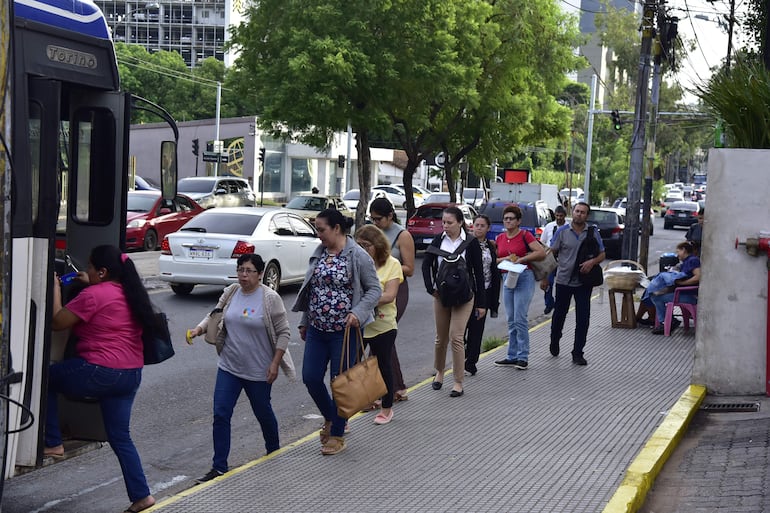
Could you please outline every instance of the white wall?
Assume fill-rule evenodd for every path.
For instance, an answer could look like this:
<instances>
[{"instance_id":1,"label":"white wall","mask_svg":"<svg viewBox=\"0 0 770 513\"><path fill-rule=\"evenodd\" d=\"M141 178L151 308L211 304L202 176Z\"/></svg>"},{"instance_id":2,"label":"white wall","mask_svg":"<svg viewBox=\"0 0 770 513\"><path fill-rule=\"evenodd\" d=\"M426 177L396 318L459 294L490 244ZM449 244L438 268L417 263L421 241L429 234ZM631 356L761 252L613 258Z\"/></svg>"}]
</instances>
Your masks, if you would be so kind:
<instances>
[{"instance_id":1,"label":"white wall","mask_svg":"<svg viewBox=\"0 0 770 513\"><path fill-rule=\"evenodd\" d=\"M757 257L749 256L743 246L735 248L736 237L743 243L747 237L756 237L759 232L770 230L770 210L766 195L770 188L770 175L767 171L770 150L713 149L709 152L707 202L704 226L701 282L699 296L695 359L692 383L705 385L711 394L724 395L756 395L765 393L768 280L768 256L762 253Z\"/></svg>"}]
</instances>

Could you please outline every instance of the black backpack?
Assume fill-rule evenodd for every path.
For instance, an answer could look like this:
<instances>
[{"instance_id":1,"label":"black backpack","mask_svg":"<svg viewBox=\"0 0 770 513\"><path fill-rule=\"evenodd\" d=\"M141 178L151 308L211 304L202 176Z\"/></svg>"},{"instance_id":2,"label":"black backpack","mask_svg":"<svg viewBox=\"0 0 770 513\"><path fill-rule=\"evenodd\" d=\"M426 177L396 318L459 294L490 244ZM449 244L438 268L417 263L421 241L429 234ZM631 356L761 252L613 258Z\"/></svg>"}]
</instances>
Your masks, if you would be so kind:
<instances>
[{"instance_id":1,"label":"black backpack","mask_svg":"<svg viewBox=\"0 0 770 513\"><path fill-rule=\"evenodd\" d=\"M435 278L435 287L439 294L439 299L444 307L458 306L466 303L473 298L473 282L471 278L470 270L465 259L461 255L470 244L473 239L466 239L452 254L432 244L427 247L426 252L443 257L443 260L439 266Z\"/></svg>"}]
</instances>

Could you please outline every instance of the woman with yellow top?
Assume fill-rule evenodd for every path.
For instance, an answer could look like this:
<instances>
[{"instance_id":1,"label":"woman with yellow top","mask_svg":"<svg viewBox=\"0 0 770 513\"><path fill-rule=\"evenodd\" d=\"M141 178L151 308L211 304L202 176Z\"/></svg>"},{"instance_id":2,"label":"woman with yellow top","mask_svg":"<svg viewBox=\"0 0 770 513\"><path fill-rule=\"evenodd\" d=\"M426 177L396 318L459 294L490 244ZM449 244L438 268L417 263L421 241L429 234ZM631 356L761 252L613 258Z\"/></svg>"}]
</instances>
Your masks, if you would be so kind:
<instances>
[{"instance_id":1,"label":"woman with yellow top","mask_svg":"<svg viewBox=\"0 0 770 513\"><path fill-rule=\"evenodd\" d=\"M384 233L374 225L365 225L356 231L355 235L357 243L373 258L382 290L382 294L374 310L374 321L366 326L364 332L364 343L369 345L373 354L377 356L379 367L387 388L387 393L382 399L382 407L373 422L380 425L389 423L393 417L392 405L395 391L392 368L391 357L397 334L397 324L396 317L397 313L396 300L400 283L404 280L401 263L390 254L390 244Z\"/></svg>"}]
</instances>

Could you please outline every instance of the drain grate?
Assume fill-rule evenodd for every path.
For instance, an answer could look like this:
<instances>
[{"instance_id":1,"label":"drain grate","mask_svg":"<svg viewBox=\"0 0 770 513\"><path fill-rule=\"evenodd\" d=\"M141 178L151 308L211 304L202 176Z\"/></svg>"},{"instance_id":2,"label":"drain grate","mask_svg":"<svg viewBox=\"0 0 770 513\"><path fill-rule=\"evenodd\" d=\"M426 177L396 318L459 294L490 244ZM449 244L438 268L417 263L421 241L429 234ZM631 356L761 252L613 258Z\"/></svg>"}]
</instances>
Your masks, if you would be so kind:
<instances>
[{"instance_id":1,"label":"drain grate","mask_svg":"<svg viewBox=\"0 0 770 513\"><path fill-rule=\"evenodd\" d=\"M759 411L760 404L757 402L750 402L748 403L713 403L703 404L700 409L710 412L755 412Z\"/></svg>"}]
</instances>

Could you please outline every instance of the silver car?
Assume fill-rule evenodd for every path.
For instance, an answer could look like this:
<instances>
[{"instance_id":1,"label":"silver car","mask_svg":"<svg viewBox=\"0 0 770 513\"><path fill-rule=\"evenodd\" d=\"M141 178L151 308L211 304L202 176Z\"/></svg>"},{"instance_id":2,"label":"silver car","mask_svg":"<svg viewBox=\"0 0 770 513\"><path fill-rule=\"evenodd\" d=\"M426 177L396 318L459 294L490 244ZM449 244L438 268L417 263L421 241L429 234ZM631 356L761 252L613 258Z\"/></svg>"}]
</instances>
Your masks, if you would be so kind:
<instances>
[{"instance_id":1,"label":"silver car","mask_svg":"<svg viewBox=\"0 0 770 513\"><path fill-rule=\"evenodd\" d=\"M209 176L205 177L192 177L182 178L178 183L178 192L187 195L195 201L202 207L207 209L215 207L233 207L246 206L253 207L256 203L256 198L248 182L241 178L226 176Z\"/></svg>"},{"instance_id":2,"label":"silver car","mask_svg":"<svg viewBox=\"0 0 770 513\"><path fill-rule=\"evenodd\" d=\"M179 231L167 235L161 244L161 254L159 258L159 276L162 281L170 282L172 290L179 295L188 295L196 284L225 285L237 282L236 259L243 254L255 253L260 255L266 264L263 280L264 284L277 291L280 285L302 282L307 269L310 256L321 243L314 228L300 216L279 208L235 208L218 208L204 211L184 225Z\"/></svg>"}]
</instances>

